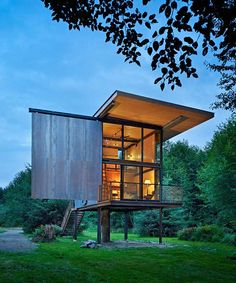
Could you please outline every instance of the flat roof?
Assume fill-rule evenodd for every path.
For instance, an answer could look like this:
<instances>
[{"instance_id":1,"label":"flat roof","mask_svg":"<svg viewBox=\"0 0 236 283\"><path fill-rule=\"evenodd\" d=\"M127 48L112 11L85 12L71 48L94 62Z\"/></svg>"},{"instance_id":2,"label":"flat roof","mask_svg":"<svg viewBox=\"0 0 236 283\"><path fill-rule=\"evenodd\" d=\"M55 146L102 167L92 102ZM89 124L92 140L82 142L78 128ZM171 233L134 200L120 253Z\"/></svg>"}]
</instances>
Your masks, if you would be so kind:
<instances>
[{"instance_id":1,"label":"flat roof","mask_svg":"<svg viewBox=\"0 0 236 283\"><path fill-rule=\"evenodd\" d=\"M194 108L162 101L121 91L116 90L96 112L93 116L100 119L104 118L119 119L158 126L163 127L163 139L167 140L179 134L204 122L214 117L214 113Z\"/></svg>"}]
</instances>

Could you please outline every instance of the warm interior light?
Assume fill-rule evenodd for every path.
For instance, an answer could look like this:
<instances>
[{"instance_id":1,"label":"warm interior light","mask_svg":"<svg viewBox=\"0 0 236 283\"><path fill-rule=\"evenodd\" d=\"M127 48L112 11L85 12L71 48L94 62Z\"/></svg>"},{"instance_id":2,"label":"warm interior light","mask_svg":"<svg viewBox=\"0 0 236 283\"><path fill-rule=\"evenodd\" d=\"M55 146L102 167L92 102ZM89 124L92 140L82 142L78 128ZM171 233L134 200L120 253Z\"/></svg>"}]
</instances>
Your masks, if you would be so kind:
<instances>
[{"instance_id":1,"label":"warm interior light","mask_svg":"<svg viewBox=\"0 0 236 283\"><path fill-rule=\"evenodd\" d=\"M149 185L151 184L151 180L147 179L144 181L144 184Z\"/></svg>"}]
</instances>

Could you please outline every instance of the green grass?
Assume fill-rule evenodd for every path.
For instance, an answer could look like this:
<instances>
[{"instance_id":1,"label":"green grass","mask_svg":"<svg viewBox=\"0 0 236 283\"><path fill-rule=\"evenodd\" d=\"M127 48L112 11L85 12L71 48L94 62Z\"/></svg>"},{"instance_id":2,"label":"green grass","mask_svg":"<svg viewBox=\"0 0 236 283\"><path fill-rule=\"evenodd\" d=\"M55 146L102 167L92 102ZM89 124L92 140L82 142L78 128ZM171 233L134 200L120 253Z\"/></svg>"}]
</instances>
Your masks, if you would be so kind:
<instances>
[{"instance_id":1,"label":"green grass","mask_svg":"<svg viewBox=\"0 0 236 283\"><path fill-rule=\"evenodd\" d=\"M0 233L2 233L6 231L6 229L0 227Z\"/></svg>"},{"instance_id":2,"label":"green grass","mask_svg":"<svg viewBox=\"0 0 236 283\"><path fill-rule=\"evenodd\" d=\"M210 243L190 242L180 241L174 238L163 239L172 245L172 247L162 249L158 248L107 249L103 248L95 249L80 249L81 241L89 239L95 239L95 232L87 232L78 238L78 242L74 242L69 238L60 238L56 241L52 243L41 243L36 251L29 253L12 253L0 252L0 282L84 282L148 282L221 282L235 282L236 274L236 260L230 257L236 254L236 248L217 243ZM155 240L152 238L141 238L131 233L129 240ZM122 233L113 233L111 236L112 240L123 239Z\"/></svg>"}]
</instances>

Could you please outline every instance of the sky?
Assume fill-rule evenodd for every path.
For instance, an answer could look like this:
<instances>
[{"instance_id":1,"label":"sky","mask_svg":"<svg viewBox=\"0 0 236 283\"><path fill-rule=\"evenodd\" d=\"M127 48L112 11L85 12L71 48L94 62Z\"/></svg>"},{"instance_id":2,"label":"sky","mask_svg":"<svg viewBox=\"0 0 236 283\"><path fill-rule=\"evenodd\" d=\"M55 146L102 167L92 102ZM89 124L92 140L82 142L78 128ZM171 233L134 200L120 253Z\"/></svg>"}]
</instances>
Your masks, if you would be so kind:
<instances>
[{"instance_id":1,"label":"sky","mask_svg":"<svg viewBox=\"0 0 236 283\"><path fill-rule=\"evenodd\" d=\"M204 65L205 58L198 56L195 61L200 79L182 79L183 87L177 89L173 92L168 89L163 92L153 82L157 75L149 69L149 57L145 57L141 68L133 64L124 63L124 57L115 53L116 49L111 43L105 43L103 34L92 32L88 30L76 31L69 31L66 24L51 21L50 11L46 9L40 0L0 0L0 7L0 141L0 187L6 187L17 173L31 163L31 115L28 111L29 107L87 115L93 115L102 103L117 89L123 91L210 111L210 105L215 99L215 95L220 92L217 86L218 77L216 73L208 71ZM223 110L214 110L215 118L208 121L172 139L174 141L186 139L192 145L196 145L203 148L211 139L219 124L226 121L230 113Z\"/></svg>"}]
</instances>

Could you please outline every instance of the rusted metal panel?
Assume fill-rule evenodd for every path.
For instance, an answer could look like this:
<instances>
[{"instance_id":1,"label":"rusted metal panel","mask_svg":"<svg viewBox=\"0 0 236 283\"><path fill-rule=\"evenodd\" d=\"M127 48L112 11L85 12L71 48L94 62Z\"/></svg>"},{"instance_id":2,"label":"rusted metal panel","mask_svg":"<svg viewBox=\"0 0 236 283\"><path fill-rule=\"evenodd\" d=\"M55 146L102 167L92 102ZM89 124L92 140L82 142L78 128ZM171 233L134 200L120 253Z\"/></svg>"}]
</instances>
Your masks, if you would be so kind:
<instances>
[{"instance_id":1,"label":"rusted metal panel","mask_svg":"<svg viewBox=\"0 0 236 283\"><path fill-rule=\"evenodd\" d=\"M97 200L98 187L101 185L102 169L102 129L101 122L98 121L51 115L33 112L32 117L32 197L44 199L69 199L92 200Z\"/></svg>"}]
</instances>

